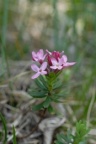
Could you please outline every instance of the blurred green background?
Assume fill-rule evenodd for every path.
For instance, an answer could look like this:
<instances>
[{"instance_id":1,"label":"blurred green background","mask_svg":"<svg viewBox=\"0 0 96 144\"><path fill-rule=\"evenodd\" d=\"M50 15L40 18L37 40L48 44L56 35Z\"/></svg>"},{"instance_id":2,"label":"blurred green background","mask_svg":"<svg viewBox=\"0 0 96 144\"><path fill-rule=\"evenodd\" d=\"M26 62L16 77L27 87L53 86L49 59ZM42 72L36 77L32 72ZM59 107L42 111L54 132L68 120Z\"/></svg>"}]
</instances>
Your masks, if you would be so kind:
<instances>
[{"instance_id":1,"label":"blurred green background","mask_svg":"<svg viewBox=\"0 0 96 144\"><path fill-rule=\"evenodd\" d=\"M95 107L96 99L96 95L95 91L96 87L96 0L13 0L0 0L0 58L0 75L2 76L8 69L8 61L9 59L18 61L23 60L31 60L31 51L40 49L57 50L61 51L64 50L65 54L69 56L69 61L76 61L77 63L71 71L65 74L65 81L69 82L73 77L73 83L71 87L70 96L78 102L72 105L73 112L76 116L80 112L77 117L77 119L88 119L92 127L96 126L96 105ZM90 105L92 105L90 113L88 113ZM90 116L90 121L89 119Z\"/></svg>"}]
</instances>

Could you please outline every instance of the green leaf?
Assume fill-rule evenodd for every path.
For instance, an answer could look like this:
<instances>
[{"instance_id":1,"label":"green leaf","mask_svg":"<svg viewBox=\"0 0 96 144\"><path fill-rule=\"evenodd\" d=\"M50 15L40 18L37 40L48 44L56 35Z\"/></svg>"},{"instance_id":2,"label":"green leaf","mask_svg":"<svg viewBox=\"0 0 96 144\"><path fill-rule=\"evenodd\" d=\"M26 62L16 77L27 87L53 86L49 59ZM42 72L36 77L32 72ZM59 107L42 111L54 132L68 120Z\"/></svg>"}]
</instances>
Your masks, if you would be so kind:
<instances>
[{"instance_id":1,"label":"green leaf","mask_svg":"<svg viewBox=\"0 0 96 144\"><path fill-rule=\"evenodd\" d=\"M49 113L55 113L55 111L51 105L49 105L48 109Z\"/></svg>"},{"instance_id":2,"label":"green leaf","mask_svg":"<svg viewBox=\"0 0 96 144\"><path fill-rule=\"evenodd\" d=\"M41 103L36 105L32 107L32 110L36 111L41 109L45 107L43 107L43 102Z\"/></svg>"},{"instance_id":3,"label":"green leaf","mask_svg":"<svg viewBox=\"0 0 96 144\"><path fill-rule=\"evenodd\" d=\"M60 93L58 94L56 94L52 95L51 99L55 102L60 103L58 102L62 103L61 102L65 101L62 99L66 98L63 92L62 94ZM63 100L63 101L62 101L62 100Z\"/></svg>"},{"instance_id":4,"label":"green leaf","mask_svg":"<svg viewBox=\"0 0 96 144\"><path fill-rule=\"evenodd\" d=\"M62 133L58 134L57 137L56 144L70 144L68 143L73 144L72 142L73 136L72 137L71 133L68 132L67 135L65 135Z\"/></svg>"},{"instance_id":5,"label":"green leaf","mask_svg":"<svg viewBox=\"0 0 96 144\"><path fill-rule=\"evenodd\" d=\"M7 142L7 128L5 119L1 113L0 114L0 118L3 124L4 131L5 135L3 143L4 144L8 143Z\"/></svg>"},{"instance_id":6,"label":"green leaf","mask_svg":"<svg viewBox=\"0 0 96 144\"><path fill-rule=\"evenodd\" d=\"M62 82L59 82L59 81L53 84L53 90L57 89L62 87Z\"/></svg>"},{"instance_id":7,"label":"green leaf","mask_svg":"<svg viewBox=\"0 0 96 144\"><path fill-rule=\"evenodd\" d=\"M59 100L59 97L58 99L54 98L51 98L53 102L54 101L56 103L60 103L63 102Z\"/></svg>"},{"instance_id":8,"label":"green leaf","mask_svg":"<svg viewBox=\"0 0 96 144\"><path fill-rule=\"evenodd\" d=\"M35 80L35 82L39 88L46 90L47 90L47 87L43 84L45 83L42 83L39 79L39 78Z\"/></svg>"},{"instance_id":9,"label":"green leaf","mask_svg":"<svg viewBox=\"0 0 96 144\"><path fill-rule=\"evenodd\" d=\"M51 101L50 97L47 97L43 104L44 108L48 108L51 102Z\"/></svg>"},{"instance_id":10,"label":"green leaf","mask_svg":"<svg viewBox=\"0 0 96 144\"><path fill-rule=\"evenodd\" d=\"M76 131L74 139L74 144L77 143L79 143L85 141L85 138L89 131L90 130L86 127L86 123L81 121L79 121L76 125Z\"/></svg>"},{"instance_id":11,"label":"green leaf","mask_svg":"<svg viewBox=\"0 0 96 144\"><path fill-rule=\"evenodd\" d=\"M17 144L16 139L16 134L14 126L13 127L13 144Z\"/></svg>"},{"instance_id":12,"label":"green leaf","mask_svg":"<svg viewBox=\"0 0 96 144\"><path fill-rule=\"evenodd\" d=\"M55 98L56 97L62 98L60 97L65 98L66 98L66 97L68 94L68 92L63 90L55 94Z\"/></svg>"},{"instance_id":13,"label":"green leaf","mask_svg":"<svg viewBox=\"0 0 96 144\"><path fill-rule=\"evenodd\" d=\"M47 89L48 89L48 85L47 81L46 76L39 76L40 81L41 81L46 88Z\"/></svg>"},{"instance_id":14,"label":"green leaf","mask_svg":"<svg viewBox=\"0 0 96 144\"><path fill-rule=\"evenodd\" d=\"M30 93L32 97L37 98L42 98L46 97L47 93L46 91L40 91L36 90L38 91L31 91L31 93Z\"/></svg>"}]
</instances>

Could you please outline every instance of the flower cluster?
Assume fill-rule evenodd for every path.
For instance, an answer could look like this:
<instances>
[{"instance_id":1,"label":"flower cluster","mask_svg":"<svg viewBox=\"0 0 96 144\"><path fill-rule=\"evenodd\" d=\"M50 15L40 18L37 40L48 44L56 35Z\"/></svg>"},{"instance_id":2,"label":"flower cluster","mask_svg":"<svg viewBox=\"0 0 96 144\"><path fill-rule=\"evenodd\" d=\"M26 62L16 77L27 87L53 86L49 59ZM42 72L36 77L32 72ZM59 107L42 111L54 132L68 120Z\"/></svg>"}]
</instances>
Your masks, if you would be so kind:
<instances>
[{"instance_id":1,"label":"flower cluster","mask_svg":"<svg viewBox=\"0 0 96 144\"><path fill-rule=\"evenodd\" d=\"M32 54L32 60L36 62L38 62L39 66L40 64L39 68L36 64L32 64L31 67L34 72L35 72L37 73L33 75L32 78L33 79L34 79L41 75L47 75L51 73L52 72L56 73L63 70L63 69L73 65L76 63L74 62L67 62L67 56L63 54L65 53L62 51L61 53L57 51L49 52L47 49L45 55L44 52L41 48L37 53L33 51Z\"/></svg>"}]
</instances>

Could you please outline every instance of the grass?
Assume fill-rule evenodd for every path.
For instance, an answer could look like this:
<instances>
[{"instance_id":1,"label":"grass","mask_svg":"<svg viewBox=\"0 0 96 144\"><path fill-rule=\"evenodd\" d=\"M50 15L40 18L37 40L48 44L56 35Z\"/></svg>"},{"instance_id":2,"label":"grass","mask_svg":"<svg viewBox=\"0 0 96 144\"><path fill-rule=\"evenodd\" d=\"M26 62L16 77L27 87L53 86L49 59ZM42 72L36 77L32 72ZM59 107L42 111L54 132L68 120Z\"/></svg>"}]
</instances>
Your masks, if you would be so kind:
<instances>
[{"instance_id":1,"label":"grass","mask_svg":"<svg viewBox=\"0 0 96 144\"><path fill-rule=\"evenodd\" d=\"M2 23L1 36L2 34L1 39L1 47L2 61L2 74L5 70L9 70L7 68L8 64L7 66L6 53L6 48L5 50L6 44L6 36L7 30L8 16L8 0L4 0L3 5L4 9L3 10Z\"/></svg>"},{"instance_id":2,"label":"grass","mask_svg":"<svg viewBox=\"0 0 96 144\"><path fill-rule=\"evenodd\" d=\"M2 133L4 129L4 137L3 144L6 144L7 142L7 130L6 121L2 114L0 112L0 118L3 125L3 128Z\"/></svg>"}]
</instances>

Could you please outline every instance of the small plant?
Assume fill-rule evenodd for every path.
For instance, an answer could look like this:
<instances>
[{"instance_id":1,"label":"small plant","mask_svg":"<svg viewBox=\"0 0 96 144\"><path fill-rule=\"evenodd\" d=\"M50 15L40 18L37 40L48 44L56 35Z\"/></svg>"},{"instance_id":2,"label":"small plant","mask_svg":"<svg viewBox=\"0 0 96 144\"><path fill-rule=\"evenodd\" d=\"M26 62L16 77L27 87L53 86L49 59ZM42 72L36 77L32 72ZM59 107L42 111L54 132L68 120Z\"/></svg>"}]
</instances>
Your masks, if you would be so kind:
<instances>
[{"instance_id":1,"label":"small plant","mask_svg":"<svg viewBox=\"0 0 96 144\"><path fill-rule=\"evenodd\" d=\"M30 94L31 94L33 98L38 98L43 99L41 103L33 107L35 110L46 109L51 112L53 108L52 106L52 102L59 102L65 97L64 90L62 87L63 85L62 81L60 81L58 77L61 73L64 70L69 67L74 65L76 63L74 62L67 62L67 56L63 54L65 53L63 52L61 52L61 53L57 51L49 52L47 49L45 55L42 49L40 49L37 53L33 52L32 53L32 60L37 64L32 64L31 66L32 70L36 73L32 76L32 79L35 79L35 84L36 82L37 87L34 87L36 88L30 90ZM38 63L38 67L37 65Z\"/></svg>"},{"instance_id":2,"label":"small plant","mask_svg":"<svg viewBox=\"0 0 96 144\"><path fill-rule=\"evenodd\" d=\"M58 134L57 136L57 140L56 140L55 144L86 144L86 141L87 135L89 131L90 130L86 127L86 123L84 122L79 121L79 122L76 123L76 130L74 135L73 136L72 132L68 132L66 135L62 134Z\"/></svg>"},{"instance_id":3,"label":"small plant","mask_svg":"<svg viewBox=\"0 0 96 144\"><path fill-rule=\"evenodd\" d=\"M35 79L35 82L37 86L33 89L30 90L30 94L31 94L33 98L38 98L43 99L42 102L37 105L36 104L33 108L36 110L45 109L49 111L50 113L53 110L52 103L53 102L59 103L60 102L64 99L65 95L62 81L58 78L62 71L69 67L74 65L76 63L74 62L67 62L67 56L62 51L61 53L57 51L49 52L47 49L45 55L42 49L37 52L38 53L32 52L32 57L33 61L37 64L32 64L31 66L32 70L36 73L32 76L32 79ZM72 132L67 131L69 132L65 135L63 134L58 134L57 137L55 144L85 144L85 139L88 132L89 131L86 126L86 123L79 121L81 122L76 123L76 131L74 135L73 136ZM38 67L37 65L38 63Z\"/></svg>"}]
</instances>

